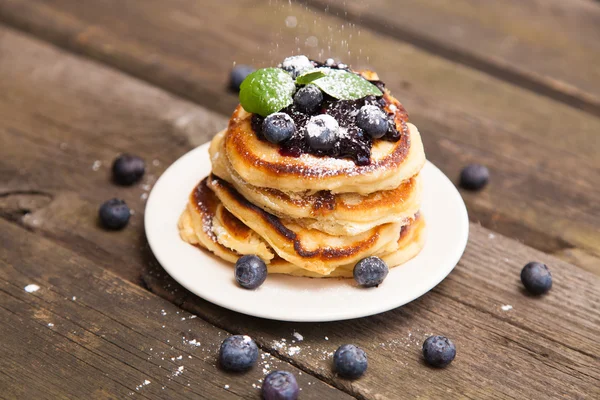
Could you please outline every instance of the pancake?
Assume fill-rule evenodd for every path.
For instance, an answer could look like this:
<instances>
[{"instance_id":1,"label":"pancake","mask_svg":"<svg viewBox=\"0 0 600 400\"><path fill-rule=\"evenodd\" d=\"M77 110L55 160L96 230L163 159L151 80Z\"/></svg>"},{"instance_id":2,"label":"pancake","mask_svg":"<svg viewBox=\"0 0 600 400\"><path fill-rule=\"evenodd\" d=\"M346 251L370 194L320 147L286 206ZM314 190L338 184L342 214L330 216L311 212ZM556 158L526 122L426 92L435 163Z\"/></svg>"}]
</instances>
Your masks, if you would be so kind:
<instances>
[{"instance_id":1,"label":"pancake","mask_svg":"<svg viewBox=\"0 0 600 400\"><path fill-rule=\"evenodd\" d=\"M330 235L314 229L308 229L298 225L292 220L281 219L265 211L249 202L242 196L227 182L211 174L207 183L208 187L213 190L218 198L229 211L264 239L280 257L302 268L325 275L329 274L338 266L350 263L354 263L363 258L376 253L389 243L396 240L401 224L384 224L358 235L350 236L340 236Z\"/></svg>"},{"instance_id":2,"label":"pancake","mask_svg":"<svg viewBox=\"0 0 600 400\"><path fill-rule=\"evenodd\" d=\"M222 207L221 203L214 193L207 187L207 179L205 179L194 189L186 208L179 219L179 228L182 239L189 243L208 249L220 258L233 263L243 254L260 254L264 245L268 253L272 254L272 250L248 227ZM425 224L423 218L417 214L409 224L402 227L397 238L375 254L381 257L391 268L401 264L414 257L423 247L425 238L424 231ZM351 277L355 262L339 266L328 274L324 274L299 267L275 255L269 259L265 259L269 273L280 273L298 276L319 277ZM214 231L219 230L224 231L229 240L220 242ZM219 220L223 222L214 223Z\"/></svg>"},{"instance_id":3,"label":"pancake","mask_svg":"<svg viewBox=\"0 0 600 400\"><path fill-rule=\"evenodd\" d=\"M349 193L367 194L396 188L403 182L418 174L425 162L425 154L418 129L410 123L406 123L406 131L397 142L376 140L371 150L371 161L369 165L356 165L352 160L303 154L298 157L284 156L279 153L278 146L259 139L253 130L251 124L252 114L248 113L239 105L231 119L225 135L224 151L233 169L245 182L257 187L271 188L286 192L298 192L328 190L334 193ZM400 120L397 125L401 132L404 122Z\"/></svg>"},{"instance_id":4,"label":"pancake","mask_svg":"<svg viewBox=\"0 0 600 400\"><path fill-rule=\"evenodd\" d=\"M355 235L370 230L376 226L388 223L405 223L417 213L420 207L422 184L418 175L403 182L395 189L362 195L355 193L342 193L334 194L328 191L286 192L271 188L261 188L248 184L234 171L224 152L224 142L225 132L220 132L214 137L209 150L213 167L213 173L233 185L236 190L250 202L268 212L282 218L293 218L297 224L310 229L316 229L334 235Z\"/></svg>"}]
</instances>

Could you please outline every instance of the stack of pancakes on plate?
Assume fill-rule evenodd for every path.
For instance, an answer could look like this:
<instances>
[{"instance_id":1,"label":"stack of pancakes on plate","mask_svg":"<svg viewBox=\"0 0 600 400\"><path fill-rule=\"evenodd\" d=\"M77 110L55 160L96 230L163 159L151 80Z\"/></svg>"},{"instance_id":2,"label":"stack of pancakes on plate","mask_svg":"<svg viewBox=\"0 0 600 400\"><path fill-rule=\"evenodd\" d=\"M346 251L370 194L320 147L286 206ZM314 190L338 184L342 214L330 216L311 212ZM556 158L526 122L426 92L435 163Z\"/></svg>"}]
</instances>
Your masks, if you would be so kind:
<instances>
[{"instance_id":1,"label":"stack of pancakes on plate","mask_svg":"<svg viewBox=\"0 0 600 400\"><path fill-rule=\"evenodd\" d=\"M386 112L391 115L401 136L397 142L374 139L369 165L359 165L349 159L313 155L306 153L296 157L282 155L278 145L260 139L253 130L252 115L239 106L231 118L228 128L215 136L210 147L212 173L198 184L191 194L188 204L179 221L180 234L185 241L207 249L219 257L233 263L242 255L253 254L266 261L269 272L314 277L351 277L355 263L371 255L381 257L391 269L413 258L424 247L424 218L419 212L421 200L422 185L419 173L425 162L425 155L419 132L410 122L402 105L386 90L383 97ZM378 78L373 72L362 72L365 78L374 81Z\"/></svg>"}]
</instances>

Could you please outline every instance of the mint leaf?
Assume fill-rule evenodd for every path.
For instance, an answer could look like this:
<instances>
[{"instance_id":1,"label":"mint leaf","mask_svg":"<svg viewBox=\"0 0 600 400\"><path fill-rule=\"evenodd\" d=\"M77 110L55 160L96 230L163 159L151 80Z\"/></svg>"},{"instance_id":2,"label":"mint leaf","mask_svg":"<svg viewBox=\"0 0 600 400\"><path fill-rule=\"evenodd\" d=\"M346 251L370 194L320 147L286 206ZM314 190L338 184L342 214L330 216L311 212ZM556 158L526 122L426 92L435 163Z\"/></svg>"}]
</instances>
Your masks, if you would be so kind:
<instances>
[{"instance_id":1,"label":"mint leaf","mask_svg":"<svg viewBox=\"0 0 600 400\"><path fill-rule=\"evenodd\" d=\"M296 78L296 84L301 85L307 85L311 83L315 80L323 77L326 76L326 71L323 69L318 69L316 70L312 70L301 75Z\"/></svg>"},{"instance_id":2,"label":"mint leaf","mask_svg":"<svg viewBox=\"0 0 600 400\"><path fill-rule=\"evenodd\" d=\"M256 71L250 74L242 83L240 87L239 99L242 106L247 112L258 114L265 117L286 107L292 104L293 100L292 96L295 91L295 83L291 76L280 68L264 68Z\"/></svg>"},{"instance_id":3,"label":"mint leaf","mask_svg":"<svg viewBox=\"0 0 600 400\"><path fill-rule=\"evenodd\" d=\"M384 94L374 85L364 78L356 74L347 71L331 69L325 76L314 80L311 83L317 86L326 93L335 98L341 100L356 100L371 95L380 96Z\"/></svg>"}]
</instances>

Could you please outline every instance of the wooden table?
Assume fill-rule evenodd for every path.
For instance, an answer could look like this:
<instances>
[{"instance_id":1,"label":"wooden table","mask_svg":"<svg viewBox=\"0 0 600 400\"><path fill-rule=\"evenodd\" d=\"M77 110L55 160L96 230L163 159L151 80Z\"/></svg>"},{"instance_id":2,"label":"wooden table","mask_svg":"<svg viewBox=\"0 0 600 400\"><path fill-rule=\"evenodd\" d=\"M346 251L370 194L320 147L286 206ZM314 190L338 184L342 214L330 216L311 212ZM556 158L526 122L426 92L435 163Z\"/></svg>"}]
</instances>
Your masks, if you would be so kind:
<instances>
[{"instance_id":1,"label":"wooden table","mask_svg":"<svg viewBox=\"0 0 600 400\"><path fill-rule=\"evenodd\" d=\"M415 398L530 399L600 399L600 3L589 0L431 0L307 1L303 4L264 0L212 1L186 0L0 0L0 239L0 399L75 399L106 398L193 399L258 398L264 371L278 369L294 371L302 388L302 399L411 399ZM280 323L248 317L211 305L188 292L168 277L152 256L143 233L144 200L154 181L170 163L223 128L238 99L226 90L228 73L234 61L262 66L279 61L298 49L312 57L335 55L356 66L371 65L405 105L422 133L428 158L454 180L465 163L480 162L491 168L491 184L480 193L462 192L472 220L469 246L455 271L434 290L402 308L368 318L342 322L311 324ZM229 375L214 367L219 342L232 333L250 334L262 350L258 367L243 375ZM370 364L366 376L354 382L338 378L331 370L331 352L348 341L366 349ZM122 151L144 156L149 168L142 184L126 189L110 184L110 163ZM421 362L421 343L431 333L447 335L457 343L458 356L449 368L434 371ZM536 299L525 294L518 279L521 267L533 259L549 264L555 283L549 295ZM96 226L98 204L114 196L124 198L136 213L122 232L107 232ZM288 351L296 331L304 337L297 353ZM23 288L36 283L41 289L30 294Z\"/></svg>"}]
</instances>

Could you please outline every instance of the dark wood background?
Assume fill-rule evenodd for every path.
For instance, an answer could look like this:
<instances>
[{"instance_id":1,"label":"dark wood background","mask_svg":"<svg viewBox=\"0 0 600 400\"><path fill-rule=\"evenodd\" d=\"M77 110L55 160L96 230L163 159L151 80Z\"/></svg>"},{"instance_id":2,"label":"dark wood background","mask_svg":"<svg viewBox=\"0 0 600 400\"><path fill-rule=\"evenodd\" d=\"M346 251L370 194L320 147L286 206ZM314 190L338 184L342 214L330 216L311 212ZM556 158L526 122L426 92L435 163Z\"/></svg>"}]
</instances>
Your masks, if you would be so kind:
<instances>
[{"instance_id":1,"label":"dark wood background","mask_svg":"<svg viewBox=\"0 0 600 400\"><path fill-rule=\"evenodd\" d=\"M258 398L263 370L281 368L296 372L305 399L520 398L600 399L600 3L589 0L410 0L328 1L222 0L218 2L194 0L0 0L0 314L0 399L109 398ZM144 200L154 181L170 163L223 128L238 99L226 90L228 74L234 62L265 66L299 51L313 57L335 56L357 67L372 66L405 106L422 133L428 158L455 181L462 166L475 161L491 168L491 184L479 193L462 192L472 221L468 249L454 272L430 293L400 309L354 321L313 324L279 323L240 315L209 304L186 291L167 276L149 251L143 232ZM248 374L228 375L214 367L219 342L233 332L253 335L262 350L260 365ZM331 352L348 341L366 348L370 363L368 374L354 382L339 379L331 372ZM143 182L132 188L119 188L110 183L109 164L122 151L143 156L149 166ZM421 342L431 333L448 335L457 343L458 357L448 369L434 371L421 363ZM549 264L555 283L550 294L540 299L524 295L519 282L520 267L533 259ZM126 230L106 233L96 225L98 204L114 196L124 198L136 213ZM295 330L304 336L298 354L288 352ZM22 289L33 282L42 288L29 294Z\"/></svg>"}]
</instances>

